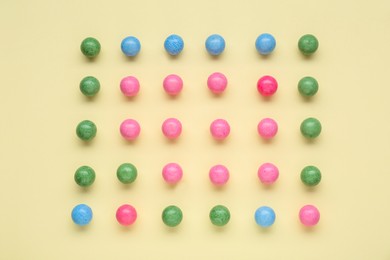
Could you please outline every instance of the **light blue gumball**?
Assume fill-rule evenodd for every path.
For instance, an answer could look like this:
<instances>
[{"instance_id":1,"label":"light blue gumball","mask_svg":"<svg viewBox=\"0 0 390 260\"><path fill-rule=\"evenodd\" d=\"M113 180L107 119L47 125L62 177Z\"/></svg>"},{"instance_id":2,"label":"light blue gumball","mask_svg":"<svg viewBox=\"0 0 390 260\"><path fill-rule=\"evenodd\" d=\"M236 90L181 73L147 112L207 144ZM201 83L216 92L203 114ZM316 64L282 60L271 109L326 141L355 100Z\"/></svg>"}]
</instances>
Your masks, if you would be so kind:
<instances>
[{"instance_id":1,"label":"light blue gumball","mask_svg":"<svg viewBox=\"0 0 390 260\"><path fill-rule=\"evenodd\" d=\"M173 34L169 36L166 39L164 43L164 47L167 52L171 55L175 56L179 54L183 50L184 46L184 42L182 38L179 35Z\"/></svg>"},{"instance_id":2,"label":"light blue gumball","mask_svg":"<svg viewBox=\"0 0 390 260\"><path fill-rule=\"evenodd\" d=\"M140 52L141 46L140 42L136 37L132 36L128 36L122 40L121 47L122 52L127 56L133 57L137 55Z\"/></svg>"},{"instance_id":3,"label":"light blue gumball","mask_svg":"<svg viewBox=\"0 0 390 260\"><path fill-rule=\"evenodd\" d=\"M276 41L274 37L270 34L266 33L262 33L264 34L259 35L257 39L256 40L255 45L258 52L263 55L267 55L269 54L275 49L276 45Z\"/></svg>"},{"instance_id":4,"label":"light blue gumball","mask_svg":"<svg viewBox=\"0 0 390 260\"><path fill-rule=\"evenodd\" d=\"M225 47L225 41L223 37L222 36L217 34L212 34L214 35L211 35L206 39L205 46L209 54L215 56L219 55L224 51Z\"/></svg>"},{"instance_id":5,"label":"light blue gumball","mask_svg":"<svg viewBox=\"0 0 390 260\"><path fill-rule=\"evenodd\" d=\"M71 214L72 219L75 224L82 226L89 224L92 219L93 215L91 208L87 205L83 204L79 204L74 207Z\"/></svg>"},{"instance_id":6,"label":"light blue gumball","mask_svg":"<svg viewBox=\"0 0 390 260\"><path fill-rule=\"evenodd\" d=\"M275 213L273 209L267 206L262 206L257 209L255 213L255 220L258 225L262 227L269 227L274 224L276 216L275 217Z\"/></svg>"}]
</instances>

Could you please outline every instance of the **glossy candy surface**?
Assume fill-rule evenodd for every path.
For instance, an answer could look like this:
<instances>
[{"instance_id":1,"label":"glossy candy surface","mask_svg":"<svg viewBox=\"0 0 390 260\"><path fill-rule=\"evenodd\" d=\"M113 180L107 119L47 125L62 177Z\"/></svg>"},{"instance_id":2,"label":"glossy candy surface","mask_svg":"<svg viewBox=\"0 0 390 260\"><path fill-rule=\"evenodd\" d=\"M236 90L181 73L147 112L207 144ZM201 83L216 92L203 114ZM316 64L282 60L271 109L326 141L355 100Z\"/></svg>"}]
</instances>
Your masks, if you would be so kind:
<instances>
[{"instance_id":1,"label":"glossy candy surface","mask_svg":"<svg viewBox=\"0 0 390 260\"><path fill-rule=\"evenodd\" d=\"M97 56L100 52L101 48L101 46L98 40L92 37L88 37L82 41L80 48L82 53L87 57L89 58L93 58Z\"/></svg>"},{"instance_id":2,"label":"glossy candy surface","mask_svg":"<svg viewBox=\"0 0 390 260\"><path fill-rule=\"evenodd\" d=\"M79 123L76 128L76 133L79 138L84 141L90 141L95 137L97 132L97 128L95 124L92 121L88 120L84 120Z\"/></svg>"},{"instance_id":3,"label":"glossy candy surface","mask_svg":"<svg viewBox=\"0 0 390 260\"><path fill-rule=\"evenodd\" d=\"M320 171L317 167L313 166L306 166L306 167L302 169L300 177L302 182L307 186L315 186L319 184L321 180L322 176Z\"/></svg>"},{"instance_id":4,"label":"glossy candy surface","mask_svg":"<svg viewBox=\"0 0 390 260\"><path fill-rule=\"evenodd\" d=\"M179 54L180 54L184 47L184 42L182 38L179 35L173 34L169 36L165 39L164 46L165 49L170 55L175 56Z\"/></svg>"},{"instance_id":5,"label":"glossy candy surface","mask_svg":"<svg viewBox=\"0 0 390 260\"><path fill-rule=\"evenodd\" d=\"M163 167L162 174L163 178L167 183L171 184L175 184L179 182L182 178L183 174L183 171L180 165L176 163L168 163Z\"/></svg>"},{"instance_id":6,"label":"glossy candy surface","mask_svg":"<svg viewBox=\"0 0 390 260\"><path fill-rule=\"evenodd\" d=\"M226 138L227 138L230 133L230 126L226 120L222 119L216 119L211 123L210 128L211 135L217 140L223 140Z\"/></svg>"},{"instance_id":7,"label":"glossy candy surface","mask_svg":"<svg viewBox=\"0 0 390 260\"><path fill-rule=\"evenodd\" d=\"M182 125L180 121L178 119L174 118L169 118L165 120L162 125L162 131L165 137L166 137L169 139L174 139L178 138L181 134L182 130Z\"/></svg>"},{"instance_id":8,"label":"glossy candy surface","mask_svg":"<svg viewBox=\"0 0 390 260\"><path fill-rule=\"evenodd\" d=\"M77 184L82 187L86 187L90 186L94 183L96 176L95 172L91 167L87 166L80 166L76 171L74 175L74 179Z\"/></svg>"},{"instance_id":9,"label":"glossy candy surface","mask_svg":"<svg viewBox=\"0 0 390 260\"><path fill-rule=\"evenodd\" d=\"M274 137L277 134L278 130L278 125L276 121L270 118L263 118L258 124L257 128L259 135L265 139L270 139Z\"/></svg>"},{"instance_id":10,"label":"glossy candy surface","mask_svg":"<svg viewBox=\"0 0 390 260\"><path fill-rule=\"evenodd\" d=\"M259 93L263 96L267 96L265 97L271 96L276 92L278 88L278 84L275 78L267 75L260 78L257 83L257 89Z\"/></svg>"},{"instance_id":11,"label":"glossy candy surface","mask_svg":"<svg viewBox=\"0 0 390 260\"><path fill-rule=\"evenodd\" d=\"M223 226L227 224L230 220L231 217L230 212L228 208L222 205L217 205L212 208L210 212L209 217L213 225L214 224L216 226Z\"/></svg>"},{"instance_id":12,"label":"glossy candy surface","mask_svg":"<svg viewBox=\"0 0 390 260\"><path fill-rule=\"evenodd\" d=\"M258 170L258 177L261 182L268 185L273 184L278 179L279 175L279 171L277 167L274 164L270 163L265 163L261 165Z\"/></svg>"},{"instance_id":13,"label":"glossy candy surface","mask_svg":"<svg viewBox=\"0 0 390 260\"><path fill-rule=\"evenodd\" d=\"M319 46L319 44L318 40L315 36L310 34L306 34L301 37L298 42L298 47L302 54L307 55L305 56L311 55L316 52Z\"/></svg>"},{"instance_id":14,"label":"glossy candy surface","mask_svg":"<svg viewBox=\"0 0 390 260\"><path fill-rule=\"evenodd\" d=\"M74 223L80 226L84 226L90 223L93 217L93 213L91 209L88 205L84 204L79 204L74 207L71 214L72 219Z\"/></svg>"},{"instance_id":15,"label":"glossy candy surface","mask_svg":"<svg viewBox=\"0 0 390 260\"><path fill-rule=\"evenodd\" d=\"M132 57L136 56L140 51L141 50L141 46L140 42L136 37L132 36L127 36L129 37L124 38L121 43L121 49L123 53L127 56Z\"/></svg>"},{"instance_id":16,"label":"glossy candy surface","mask_svg":"<svg viewBox=\"0 0 390 260\"><path fill-rule=\"evenodd\" d=\"M224 74L217 72L215 72L209 76L207 81L207 85L211 92L212 92L215 94L219 94L223 93L227 86L228 82L226 77Z\"/></svg>"},{"instance_id":17,"label":"glossy candy surface","mask_svg":"<svg viewBox=\"0 0 390 260\"><path fill-rule=\"evenodd\" d=\"M263 227L269 227L273 225L275 221L276 216L274 210L271 208L267 206L261 206L263 207L260 207L255 211L255 215L254 215L256 223L260 226Z\"/></svg>"},{"instance_id":18,"label":"glossy candy surface","mask_svg":"<svg viewBox=\"0 0 390 260\"><path fill-rule=\"evenodd\" d=\"M129 163L122 163L118 168L116 173L117 175L118 180L124 184L128 184L133 183L136 179L138 175L138 173L137 169L133 164Z\"/></svg>"},{"instance_id":19,"label":"glossy candy surface","mask_svg":"<svg viewBox=\"0 0 390 260\"><path fill-rule=\"evenodd\" d=\"M207 52L211 55L215 56L219 55L224 51L225 47L225 41L223 37L221 35L217 34L212 34L214 35L210 35L206 40L205 45Z\"/></svg>"},{"instance_id":20,"label":"glossy candy surface","mask_svg":"<svg viewBox=\"0 0 390 260\"><path fill-rule=\"evenodd\" d=\"M172 96L175 96L179 94L183 88L183 81L180 76L173 74L171 74L166 77L165 78L163 82L163 87L166 93Z\"/></svg>"},{"instance_id":21,"label":"glossy candy surface","mask_svg":"<svg viewBox=\"0 0 390 260\"><path fill-rule=\"evenodd\" d=\"M255 46L258 52L263 55L267 55L271 53L275 48L276 46L276 41L272 34L266 33L262 33L264 34L259 35L257 39L256 38Z\"/></svg>"},{"instance_id":22,"label":"glossy candy surface","mask_svg":"<svg viewBox=\"0 0 390 260\"><path fill-rule=\"evenodd\" d=\"M322 126L319 120L315 118L307 118L301 123L300 130L303 136L310 139L313 139L319 136L322 130Z\"/></svg>"},{"instance_id":23,"label":"glossy candy surface","mask_svg":"<svg viewBox=\"0 0 390 260\"><path fill-rule=\"evenodd\" d=\"M221 186L227 183L229 179L230 175L229 176L229 171L225 166L221 165L214 165L209 171L209 176L210 180L213 184L217 186Z\"/></svg>"},{"instance_id":24,"label":"glossy candy surface","mask_svg":"<svg viewBox=\"0 0 390 260\"><path fill-rule=\"evenodd\" d=\"M165 208L162 213L162 219L165 225L170 226L168 227L173 227L177 226L181 223L183 218L183 214L180 208L176 206L172 205Z\"/></svg>"},{"instance_id":25,"label":"glossy candy surface","mask_svg":"<svg viewBox=\"0 0 390 260\"><path fill-rule=\"evenodd\" d=\"M133 76L127 76L122 79L120 83L120 89L123 94L128 97L132 97L136 96L139 92L140 88L140 86L139 82L137 78Z\"/></svg>"},{"instance_id":26,"label":"glossy candy surface","mask_svg":"<svg viewBox=\"0 0 390 260\"><path fill-rule=\"evenodd\" d=\"M298 82L298 90L301 95L305 97L310 97L315 95L318 91L319 86L317 81L315 78L308 76L303 78Z\"/></svg>"},{"instance_id":27,"label":"glossy candy surface","mask_svg":"<svg viewBox=\"0 0 390 260\"><path fill-rule=\"evenodd\" d=\"M124 204L119 207L116 212L116 218L119 224L124 225L122 226L127 226L131 225L136 221L137 217L137 212L135 208L131 205L127 204Z\"/></svg>"},{"instance_id":28,"label":"glossy candy surface","mask_svg":"<svg viewBox=\"0 0 390 260\"><path fill-rule=\"evenodd\" d=\"M315 206L311 205L306 205L300 209L299 214L299 218L302 224L306 226L316 226L320 219L320 213L318 209Z\"/></svg>"},{"instance_id":29,"label":"glossy candy surface","mask_svg":"<svg viewBox=\"0 0 390 260\"><path fill-rule=\"evenodd\" d=\"M120 132L123 138L130 141L134 140L139 136L141 129L141 128L139 124L136 120L132 119L127 119L123 121L120 126Z\"/></svg>"},{"instance_id":30,"label":"glossy candy surface","mask_svg":"<svg viewBox=\"0 0 390 260\"><path fill-rule=\"evenodd\" d=\"M84 78L83 78L80 83L79 86L81 93L88 97L92 97L96 95L99 92L100 88L100 83L98 79L92 76L88 76Z\"/></svg>"}]
</instances>

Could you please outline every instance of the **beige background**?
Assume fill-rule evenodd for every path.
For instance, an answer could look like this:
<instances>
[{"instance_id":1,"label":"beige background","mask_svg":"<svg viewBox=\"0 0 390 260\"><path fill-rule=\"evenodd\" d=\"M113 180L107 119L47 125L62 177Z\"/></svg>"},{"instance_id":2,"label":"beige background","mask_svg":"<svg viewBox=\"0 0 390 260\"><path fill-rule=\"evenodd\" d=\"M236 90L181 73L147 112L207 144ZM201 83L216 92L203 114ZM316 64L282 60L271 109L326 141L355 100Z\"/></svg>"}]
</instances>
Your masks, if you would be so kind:
<instances>
[{"instance_id":1,"label":"beige background","mask_svg":"<svg viewBox=\"0 0 390 260\"><path fill-rule=\"evenodd\" d=\"M1 135L0 194L0 259L386 259L390 259L389 157L390 127L389 118L390 2L384 1L205 1L95 1L3 0L0 4ZM266 189L257 180L256 172L259 165L267 160L280 166L280 179L274 187ZM183 181L175 188L167 188L161 177L161 166L170 161L181 163L185 173ZM214 189L208 181L208 169L215 163L224 163L231 170L231 180L223 190ZM226 118L232 126L231 137L223 144L214 143L208 132L209 122L218 117ZM160 131L162 120L171 116L180 118L184 126L183 136L175 143L166 142ZM299 134L300 121L309 116L320 118L324 133L314 142L306 142ZM161 89L162 80L169 72L180 74L186 84L180 98L170 100ZM139 140L133 144L126 143L119 135L118 126L127 117L138 119L143 129ZM298 221L298 208L309 203L317 205L322 214L319 226L307 230ZM308 103L300 97L296 88L298 80L307 74L316 77L321 85L318 95ZM209 93L205 84L208 75L216 70L225 73L229 81L228 89L222 97L216 98ZM78 203L88 203L94 211L94 219L87 228L78 228L71 222L70 211ZM266 74L274 75L281 86L270 102L260 98L256 90L257 79ZM317 165L323 172L323 183L309 191L299 181L300 170L307 164ZM72 181L75 169L84 164L92 166L97 172L96 183L85 192ZM121 228L115 219L116 207L128 202L137 208L139 217L133 228ZM264 117L273 117L278 121L280 130L273 142L262 142L256 132L257 122ZM75 126L83 119L93 120L98 125L98 135L90 145L83 145L75 136ZM320 40L320 50L310 59L303 58L297 50L297 40L305 33L314 33ZM124 187L116 180L115 171L119 164L129 161L138 167L139 177L132 187ZM254 47L255 38L262 32L271 32L277 39L276 51L268 58L259 57ZM223 34L227 43L225 53L218 59L209 58L204 48L204 40L211 33ZM277 219L272 229L262 230L253 221L254 210L263 204L275 208ZM209 209L216 204L225 204L232 212L231 222L224 228L214 228L208 220ZM92 74L101 81L102 88L97 98L88 102L77 89L81 78ZM161 210L171 204L181 206L185 219L177 229L166 228L161 221ZM118 83L126 74L138 77L141 83L140 96L129 101L120 94ZM178 59L169 58L163 48L163 40L171 33L181 34L185 41L185 49ZM87 36L95 36L102 44L101 55L91 63L79 51L80 42ZM118 47L126 35L135 35L142 41L142 52L133 60L126 59Z\"/></svg>"}]
</instances>

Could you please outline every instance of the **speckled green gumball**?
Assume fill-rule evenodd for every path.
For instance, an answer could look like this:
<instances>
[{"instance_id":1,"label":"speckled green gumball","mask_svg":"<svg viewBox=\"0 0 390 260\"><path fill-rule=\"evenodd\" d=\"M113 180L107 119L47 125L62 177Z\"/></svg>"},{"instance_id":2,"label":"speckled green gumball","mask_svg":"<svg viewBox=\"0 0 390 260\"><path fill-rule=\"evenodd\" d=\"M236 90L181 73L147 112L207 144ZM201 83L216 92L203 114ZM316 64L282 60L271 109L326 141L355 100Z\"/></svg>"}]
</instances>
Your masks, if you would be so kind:
<instances>
[{"instance_id":1,"label":"speckled green gumball","mask_svg":"<svg viewBox=\"0 0 390 260\"><path fill-rule=\"evenodd\" d=\"M298 43L298 47L302 54L307 55L311 55L317 51L319 44L319 43L317 39L314 35L309 34L305 34L307 35L304 35L300 38Z\"/></svg>"},{"instance_id":2,"label":"speckled green gumball","mask_svg":"<svg viewBox=\"0 0 390 260\"><path fill-rule=\"evenodd\" d=\"M306 167L302 169L300 177L301 177L301 181L307 186L315 186L319 184L321 180L321 173L319 169L317 167L313 166L306 166Z\"/></svg>"},{"instance_id":3,"label":"speckled green gumball","mask_svg":"<svg viewBox=\"0 0 390 260\"><path fill-rule=\"evenodd\" d=\"M95 180L96 175L94 170L91 167L87 166L80 166L76 171L74 177L75 182L80 186L85 187L87 187L93 184Z\"/></svg>"},{"instance_id":4,"label":"speckled green gumball","mask_svg":"<svg viewBox=\"0 0 390 260\"><path fill-rule=\"evenodd\" d=\"M222 205L217 205L211 209L209 216L212 223L213 224L217 226L222 226L226 225L229 222L230 218L230 212L228 208Z\"/></svg>"},{"instance_id":5,"label":"speckled green gumball","mask_svg":"<svg viewBox=\"0 0 390 260\"><path fill-rule=\"evenodd\" d=\"M303 136L307 138L311 139L315 138L319 136L322 130L322 128L321 124L319 120L315 118L307 118L301 123L300 130Z\"/></svg>"},{"instance_id":6,"label":"speckled green gumball","mask_svg":"<svg viewBox=\"0 0 390 260\"><path fill-rule=\"evenodd\" d=\"M172 205L167 207L163 210L162 217L162 219L165 225L169 226L170 227L174 227L180 224L183 218L183 214L180 208L176 206Z\"/></svg>"},{"instance_id":7,"label":"speckled green gumball","mask_svg":"<svg viewBox=\"0 0 390 260\"><path fill-rule=\"evenodd\" d=\"M97 56L100 52L101 48L99 41L94 38L90 37L88 37L82 41L80 48L82 53L87 57L89 58L93 58Z\"/></svg>"},{"instance_id":8,"label":"speckled green gumball","mask_svg":"<svg viewBox=\"0 0 390 260\"><path fill-rule=\"evenodd\" d=\"M84 141L90 141L95 137L97 132L97 128L95 124L91 121L87 120L84 120L78 124L76 129L76 133L79 138Z\"/></svg>"},{"instance_id":9,"label":"speckled green gumball","mask_svg":"<svg viewBox=\"0 0 390 260\"><path fill-rule=\"evenodd\" d=\"M132 183L136 180L138 173L137 174L137 169L133 164L129 163L124 163L120 165L117 170L117 177L119 181L125 184L129 184Z\"/></svg>"},{"instance_id":10,"label":"speckled green gumball","mask_svg":"<svg viewBox=\"0 0 390 260\"><path fill-rule=\"evenodd\" d=\"M92 97L96 95L99 92L100 88L100 83L98 79L92 76L88 76L84 78L81 81L79 86L82 93L83 94L88 97Z\"/></svg>"},{"instance_id":11,"label":"speckled green gumball","mask_svg":"<svg viewBox=\"0 0 390 260\"><path fill-rule=\"evenodd\" d=\"M301 79L298 84L298 90L301 95L305 97L309 97L313 96L318 92L318 88L319 86L317 81L315 78L308 76Z\"/></svg>"}]
</instances>

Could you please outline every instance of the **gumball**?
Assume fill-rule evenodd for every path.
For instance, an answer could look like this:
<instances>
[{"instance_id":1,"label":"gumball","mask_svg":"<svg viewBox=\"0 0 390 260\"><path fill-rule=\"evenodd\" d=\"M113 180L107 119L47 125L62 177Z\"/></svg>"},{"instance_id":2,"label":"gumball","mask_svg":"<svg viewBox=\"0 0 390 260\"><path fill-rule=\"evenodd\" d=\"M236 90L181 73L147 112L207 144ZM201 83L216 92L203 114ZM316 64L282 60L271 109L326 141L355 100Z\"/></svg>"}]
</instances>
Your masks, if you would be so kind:
<instances>
[{"instance_id":1,"label":"gumball","mask_svg":"<svg viewBox=\"0 0 390 260\"><path fill-rule=\"evenodd\" d=\"M120 132L123 138L130 141L134 140L139 136L141 129L139 124L136 120L132 119L127 119L123 121L120 126Z\"/></svg>"},{"instance_id":2,"label":"gumball","mask_svg":"<svg viewBox=\"0 0 390 260\"><path fill-rule=\"evenodd\" d=\"M302 224L306 226L316 226L320 219L320 213L318 209L315 206L311 205L306 205L300 209L299 214L299 218Z\"/></svg>"},{"instance_id":3,"label":"gumball","mask_svg":"<svg viewBox=\"0 0 390 260\"><path fill-rule=\"evenodd\" d=\"M137 217L137 213L136 209L132 206L127 204L124 204L117 209L116 214L116 218L119 224L123 225L124 226L129 226L133 224L136 221Z\"/></svg>"}]
</instances>

